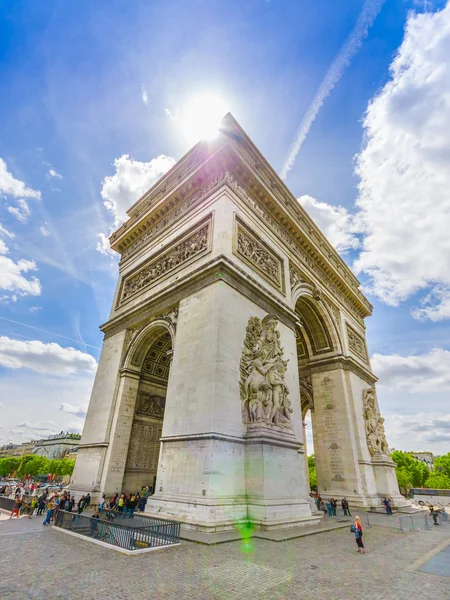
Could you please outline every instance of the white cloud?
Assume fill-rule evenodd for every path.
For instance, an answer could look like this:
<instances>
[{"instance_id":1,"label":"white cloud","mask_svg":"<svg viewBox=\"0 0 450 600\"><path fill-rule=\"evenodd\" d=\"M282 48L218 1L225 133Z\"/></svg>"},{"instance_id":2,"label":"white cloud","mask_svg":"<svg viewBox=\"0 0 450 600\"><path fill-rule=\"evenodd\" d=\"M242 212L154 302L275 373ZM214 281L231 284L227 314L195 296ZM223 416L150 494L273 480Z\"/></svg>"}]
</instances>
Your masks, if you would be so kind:
<instances>
[{"instance_id":1,"label":"white cloud","mask_svg":"<svg viewBox=\"0 0 450 600\"><path fill-rule=\"evenodd\" d=\"M30 423L26 421L22 421L16 425L16 429L24 429L28 430L45 432L56 433L54 426L55 425L53 421L49 421L39 422Z\"/></svg>"},{"instance_id":2,"label":"white cloud","mask_svg":"<svg viewBox=\"0 0 450 600\"><path fill-rule=\"evenodd\" d=\"M117 256L115 252L111 249L108 238L104 233L100 233L98 234L97 235L98 239L96 247L97 251L106 256L110 256L113 257Z\"/></svg>"},{"instance_id":3,"label":"white cloud","mask_svg":"<svg viewBox=\"0 0 450 600\"><path fill-rule=\"evenodd\" d=\"M52 168L50 168L47 175L47 178L54 178L63 179L63 176L57 172Z\"/></svg>"},{"instance_id":4,"label":"white cloud","mask_svg":"<svg viewBox=\"0 0 450 600\"><path fill-rule=\"evenodd\" d=\"M15 234L11 232L10 232L4 227L0 224L0 235L2 235L11 239L13 239L15 238Z\"/></svg>"},{"instance_id":5,"label":"white cloud","mask_svg":"<svg viewBox=\"0 0 450 600\"><path fill-rule=\"evenodd\" d=\"M141 87L141 98L145 106L148 106L149 101L147 91L145 84L142 84Z\"/></svg>"},{"instance_id":6,"label":"white cloud","mask_svg":"<svg viewBox=\"0 0 450 600\"><path fill-rule=\"evenodd\" d=\"M31 214L31 210L27 202L23 199L19 199L17 202L17 207L9 205L6 209L22 223L27 223L28 219Z\"/></svg>"},{"instance_id":7,"label":"white cloud","mask_svg":"<svg viewBox=\"0 0 450 600\"><path fill-rule=\"evenodd\" d=\"M97 364L94 358L90 355L70 347L65 348L55 343L45 343L36 340L30 341L25 341L12 339L5 336L0 336L0 365L12 369L26 368L41 373L45 373L57 375L68 375L84 371L92 373L95 372Z\"/></svg>"},{"instance_id":8,"label":"white cloud","mask_svg":"<svg viewBox=\"0 0 450 600\"><path fill-rule=\"evenodd\" d=\"M397 305L422 289L428 291L422 307L412 311L416 318L438 320L450 317L450 239L449 230L450 208L450 134L450 3L440 12L409 15L403 42L390 68L391 79L369 105L364 121L366 145L357 160L357 172L361 178L357 203L361 211L360 216L366 232L362 251L355 263L356 272L365 272L370 278L370 291L388 304Z\"/></svg>"},{"instance_id":9,"label":"white cloud","mask_svg":"<svg viewBox=\"0 0 450 600\"><path fill-rule=\"evenodd\" d=\"M24 182L14 178L12 174L8 171L6 163L1 157L0 160L0 192L3 192L6 196L36 198L41 199L41 192L27 187Z\"/></svg>"},{"instance_id":10,"label":"white cloud","mask_svg":"<svg viewBox=\"0 0 450 600\"><path fill-rule=\"evenodd\" d=\"M50 232L48 228L44 225L41 225L39 229L40 229L41 234L45 237L46 237L50 235Z\"/></svg>"},{"instance_id":11,"label":"white cloud","mask_svg":"<svg viewBox=\"0 0 450 600\"><path fill-rule=\"evenodd\" d=\"M10 251L9 250L4 241L0 239L0 255L5 254L6 254Z\"/></svg>"},{"instance_id":12,"label":"white cloud","mask_svg":"<svg viewBox=\"0 0 450 600\"><path fill-rule=\"evenodd\" d=\"M359 238L355 235L361 231L361 228L357 217L351 214L343 206L334 206L318 200L308 195L297 198L300 203L338 252L344 253L350 249L357 249L360 244Z\"/></svg>"},{"instance_id":13,"label":"white cloud","mask_svg":"<svg viewBox=\"0 0 450 600\"><path fill-rule=\"evenodd\" d=\"M389 440L395 441L394 447L402 446L406 450L414 451L426 450L428 446L432 448L436 444L442 444L444 450L450 441L450 414L431 412L421 412L414 415L391 415L386 422L388 437Z\"/></svg>"},{"instance_id":14,"label":"white cloud","mask_svg":"<svg viewBox=\"0 0 450 600\"><path fill-rule=\"evenodd\" d=\"M101 193L105 206L114 217L116 227L127 219L126 211L133 204L163 175L176 163L173 158L161 155L147 162L141 162L133 159L128 155L125 154L114 161L115 171L115 175L104 177Z\"/></svg>"},{"instance_id":15,"label":"white cloud","mask_svg":"<svg viewBox=\"0 0 450 600\"><path fill-rule=\"evenodd\" d=\"M62 403L57 410L71 414L80 418L84 418L86 416L88 405L74 405L67 403Z\"/></svg>"},{"instance_id":16,"label":"white cloud","mask_svg":"<svg viewBox=\"0 0 450 600\"><path fill-rule=\"evenodd\" d=\"M33 306L29 308L30 312L37 312L41 310L42 310L43 307L41 306Z\"/></svg>"},{"instance_id":17,"label":"white cloud","mask_svg":"<svg viewBox=\"0 0 450 600\"><path fill-rule=\"evenodd\" d=\"M41 285L39 279L35 277L27 278L24 274L37 269L35 262L23 259L18 260L17 262L3 255L0 255L0 290L4 290L19 295L29 295L38 296L41 292Z\"/></svg>"},{"instance_id":18,"label":"white cloud","mask_svg":"<svg viewBox=\"0 0 450 600\"><path fill-rule=\"evenodd\" d=\"M450 390L450 351L436 348L425 354L420 355L402 356L397 354L389 355L374 354L371 360L373 371L379 378L378 386L415 393L437 392L446 390Z\"/></svg>"}]
</instances>

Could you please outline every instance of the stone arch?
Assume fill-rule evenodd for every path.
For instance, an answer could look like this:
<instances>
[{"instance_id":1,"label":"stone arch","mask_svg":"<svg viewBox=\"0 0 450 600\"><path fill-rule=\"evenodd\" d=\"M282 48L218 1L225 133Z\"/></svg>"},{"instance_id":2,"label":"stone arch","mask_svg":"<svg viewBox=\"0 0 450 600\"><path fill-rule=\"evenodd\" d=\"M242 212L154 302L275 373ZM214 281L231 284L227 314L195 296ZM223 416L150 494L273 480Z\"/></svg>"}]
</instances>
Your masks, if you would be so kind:
<instances>
[{"instance_id":1,"label":"stone arch","mask_svg":"<svg viewBox=\"0 0 450 600\"><path fill-rule=\"evenodd\" d=\"M175 327L168 319L162 318L157 318L140 330L132 341L127 351L124 359L123 368L141 372L144 361L151 346L164 334L170 333L172 349L174 347L175 333Z\"/></svg>"},{"instance_id":2,"label":"stone arch","mask_svg":"<svg viewBox=\"0 0 450 600\"><path fill-rule=\"evenodd\" d=\"M297 348L299 357L307 360L313 357L331 353L338 354L342 354L342 346L338 328L332 317L331 311L324 300L321 291L315 286L303 281L294 286L292 293L292 297L295 311L300 317ZM298 345L303 345L303 353L301 350Z\"/></svg>"}]
</instances>

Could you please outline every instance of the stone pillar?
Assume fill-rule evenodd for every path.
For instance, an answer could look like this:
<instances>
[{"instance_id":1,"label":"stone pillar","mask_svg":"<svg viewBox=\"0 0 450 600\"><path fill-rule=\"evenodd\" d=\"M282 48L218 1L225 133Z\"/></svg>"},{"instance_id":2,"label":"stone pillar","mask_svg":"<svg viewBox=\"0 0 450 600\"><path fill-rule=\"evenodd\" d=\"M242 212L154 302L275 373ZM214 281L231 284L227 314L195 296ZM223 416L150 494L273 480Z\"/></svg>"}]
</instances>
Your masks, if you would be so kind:
<instances>
[{"instance_id":1,"label":"stone pillar","mask_svg":"<svg viewBox=\"0 0 450 600\"><path fill-rule=\"evenodd\" d=\"M118 373L120 365L126 333L124 330L104 340L81 440L74 470L69 488L77 499L89 491L94 502L101 497L102 487L102 477L105 460L108 450L115 407L115 402L120 381Z\"/></svg>"},{"instance_id":2,"label":"stone pillar","mask_svg":"<svg viewBox=\"0 0 450 600\"><path fill-rule=\"evenodd\" d=\"M140 373L129 369L122 369L120 372L120 380L113 420L111 428L110 445L109 445L102 476L101 491L109 496L122 492L123 483L135 410L140 377Z\"/></svg>"},{"instance_id":3,"label":"stone pillar","mask_svg":"<svg viewBox=\"0 0 450 600\"><path fill-rule=\"evenodd\" d=\"M248 427L243 421L240 393L240 365L247 326L251 317L264 318L267 313L242 294L221 280L180 301L172 365L167 394L160 456L155 494L148 500L146 510L149 514L180 520L184 526L211 532L233 529L237 522L250 518L257 527L266 528L318 522L316 517L311 517L302 458L298 451L303 452L300 406L294 407L296 419L294 429L284 432L276 427ZM280 324L282 340L289 365L285 380L293 398L300 396L294 331Z\"/></svg>"},{"instance_id":4,"label":"stone pillar","mask_svg":"<svg viewBox=\"0 0 450 600\"><path fill-rule=\"evenodd\" d=\"M331 368L327 371L322 364L319 371L312 370L312 380L314 392L314 410L313 421L314 441L319 491L325 497L341 498L345 495L351 505L363 507L377 505L379 501L367 451L363 452L365 440L360 437L357 425L361 425L362 415L357 419L351 400L352 394L346 372L341 368ZM359 462L369 462L369 469Z\"/></svg>"}]
</instances>

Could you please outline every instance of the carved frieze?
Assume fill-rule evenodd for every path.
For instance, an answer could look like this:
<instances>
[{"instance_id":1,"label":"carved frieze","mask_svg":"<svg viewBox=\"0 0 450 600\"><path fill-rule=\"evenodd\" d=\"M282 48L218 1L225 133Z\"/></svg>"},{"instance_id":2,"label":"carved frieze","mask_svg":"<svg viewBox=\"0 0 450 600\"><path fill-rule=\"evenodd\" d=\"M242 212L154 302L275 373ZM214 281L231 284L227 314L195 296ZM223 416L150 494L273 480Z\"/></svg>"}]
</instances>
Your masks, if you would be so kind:
<instances>
[{"instance_id":1,"label":"carved frieze","mask_svg":"<svg viewBox=\"0 0 450 600\"><path fill-rule=\"evenodd\" d=\"M236 216L235 229L235 237L233 247L233 252L280 291L284 293L284 283L283 260L270 248L260 239L258 235L254 232L238 218Z\"/></svg>"},{"instance_id":2,"label":"carved frieze","mask_svg":"<svg viewBox=\"0 0 450 600\"><path fill-rule=\"evenodd\" d=\"M211 247L211 220L208 220L194 230L187 234L180 240L174 243L167 249L157 256L152 258L145 264L136 271L125 278L122 286L121 297L121 303L153 284L157 281L210 251Z\"/></svg>"},{"instance_id":3,"label":"carved frieze","mask_svg":"<svg viewBox=\"0 0 450 600\"><path fill-rule=\"evenodd\" d=\"M368 449L371 455L379 454L388 455L388 445L385 434L384 425L384 420L381 416L377 406L376 397L376 392L374 388L370 388L363 391L363 412Z\"/></svg>"},{"instance_id":4,"label":"carved frieze","mask_svg":"<svg viewBox=\"0 0 450 600\"><path fill-rule=\"evenodd\" d=\"M137 413L144 416L162 419L164 415L165 403L165 398L166 397L141 391L138 398L137 407Z\"/></svg>"},{"instance_id":5,"label":"carved frieze","mask_svg":"<svg viewBox=\"0 0 450 600\"><path fill-rule=\"evenodd\" d=\"M273 315L268 315L261 320L256 317L250 318L247 328L240 364L240 394L242 405L242 419L245 424L258 423L281 428L292 428L291 415L293 411L288 397L289 391L285 383L285 374L288 361L283 360L283 349L280 344L280 335L277 329L278 319Z\"/></svg>"},{"instance_id":6,"label":"carved frieze","mask_svg":"<svg viewBox=\"0 0 450 600\"><path fill-rule=\"evenodd\" d=\"M365 345L364 338L360 335L352 328L346 323L348 343L350 351L363 360L367 363L367 357Z\"/></svg>"}]
</instances>

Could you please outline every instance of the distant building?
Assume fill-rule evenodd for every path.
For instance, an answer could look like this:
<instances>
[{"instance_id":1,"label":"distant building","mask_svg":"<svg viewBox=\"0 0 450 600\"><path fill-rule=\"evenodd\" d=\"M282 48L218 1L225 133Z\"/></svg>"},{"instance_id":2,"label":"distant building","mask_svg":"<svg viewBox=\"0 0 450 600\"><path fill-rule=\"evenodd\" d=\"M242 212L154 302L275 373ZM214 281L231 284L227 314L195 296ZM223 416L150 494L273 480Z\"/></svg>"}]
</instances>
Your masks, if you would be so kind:
<instances>
[{"instance_id":1,"label":"distant building","mask_svg":"<svg viewBox=\"0 0 450 600\"><path fill-rule=\"evenodd\" d=\"M60 459L71 454L70 458L76 458L76 453L73 457L72 455L77 452L81 436L77 434L68 433L63 431L58 434L52 435L45 439L24 442L20 445L16 444L9 444L5 445L0 448L0 458L13 457L21 457L24 455L36 454L51 459Z\"/></svg>"},{"instance_id":2,"label":"distant building","mask_svg":"<svg viewBox=\"0 0 450 600\"><path fill-rule=\"evenodd\" d=\"M81 436L75 434L71 434L62 432L59 434L53 435L46 439L39 440L36 445L35 449L33 453L51 459L60 459L71 453L75 450L78 450L78 446L80 443Z\"/></svg>"},{"instance_id":3,"label":"distant building","mask_svg":"<svg viewBox=\"0 0 450 600\"><path fill-rule=\"evenodd\" d=\"M411 455L418 460L426 464L430 470L434 470L434 458L435 458L432 452L430 452L424 451L426 452L410 452Z\"/></svg>"}]
</instances>

